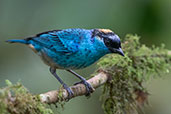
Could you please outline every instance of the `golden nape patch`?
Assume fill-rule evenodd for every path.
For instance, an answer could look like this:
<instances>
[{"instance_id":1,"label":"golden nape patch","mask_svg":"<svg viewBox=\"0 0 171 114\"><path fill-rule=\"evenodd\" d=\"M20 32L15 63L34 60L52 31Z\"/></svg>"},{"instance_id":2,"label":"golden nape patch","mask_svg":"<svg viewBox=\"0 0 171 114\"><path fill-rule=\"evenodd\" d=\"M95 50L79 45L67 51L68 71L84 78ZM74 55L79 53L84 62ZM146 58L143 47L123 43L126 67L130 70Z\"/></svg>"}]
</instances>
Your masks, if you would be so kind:
<instances>
[{"instance_id":1,"label":"golden nape patch","mask_svg":"<svg viewBox=\"0 0 171 114\"><path fill-rule=\"evenodd\" d=\"M100 32L107 33L114 32L109 29L99 29Z\"/></svg>"},{"instance_id":2,"label":"golden nape patch","mask_svg":"<svg viewBox=\"0 0 171 114\"><path fill-rule=\"evenodd\" d=\"M36 54L37 52L33 45L31 44L28 45Z\"/></svg>"}]
</instances>

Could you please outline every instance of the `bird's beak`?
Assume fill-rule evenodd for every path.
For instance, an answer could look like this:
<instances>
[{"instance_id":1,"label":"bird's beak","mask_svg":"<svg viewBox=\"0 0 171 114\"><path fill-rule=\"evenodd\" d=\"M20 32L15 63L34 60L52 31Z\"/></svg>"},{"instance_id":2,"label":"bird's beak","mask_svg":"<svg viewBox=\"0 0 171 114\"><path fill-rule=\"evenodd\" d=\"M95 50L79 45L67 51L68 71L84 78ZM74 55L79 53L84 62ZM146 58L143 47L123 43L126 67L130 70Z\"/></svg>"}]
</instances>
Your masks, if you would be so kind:
<instances>
[{"instance_id":1,"label":"bird's beak","mask_svg":"<svg viewBox=\"0 0 171 114\"><path fill-rule=\"evenodd\" d=\"M121 56L125 56L124 53L120 47L118 50L117 48L117 53L121 55Z\"/></svg>"}]
</instances>

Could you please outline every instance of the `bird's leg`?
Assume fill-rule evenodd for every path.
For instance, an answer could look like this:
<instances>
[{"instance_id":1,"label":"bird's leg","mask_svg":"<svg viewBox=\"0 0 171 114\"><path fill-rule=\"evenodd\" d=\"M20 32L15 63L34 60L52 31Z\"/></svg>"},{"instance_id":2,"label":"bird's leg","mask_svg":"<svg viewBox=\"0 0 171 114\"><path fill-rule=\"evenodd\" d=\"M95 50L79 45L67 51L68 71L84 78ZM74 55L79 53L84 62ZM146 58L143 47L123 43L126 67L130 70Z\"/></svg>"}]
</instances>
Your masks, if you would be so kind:
<instances>
[{"instance_id":1,"label":"bird's leg","mask_svg":"<svg viewBox=\"0 0 171 114\"><path fill-rule=\"evenodd\" d=\"M73 97L73 93L71 89L64 83L56 73L56 69L52 67L50 67L50 71L61 84L63 85L64 89L66 89L68 93L68 99L66 100L68 100Z\"/></svg>"},{"instance_id":2,"label":"bird's leg","mask_svg":"<svg viewBox=\"0 0 171 114\"><path fill-rule=\"evenodd\" d=\"M71 70L66 70L69 72L73 74L81 80L80 84L81 83L83 83L85 85L87 92L86 96L89 96L94 90L94 88L86 81L87 80L75 72ZM76 84L78 84L77 82Z\"/></svg>"}]
</instances>

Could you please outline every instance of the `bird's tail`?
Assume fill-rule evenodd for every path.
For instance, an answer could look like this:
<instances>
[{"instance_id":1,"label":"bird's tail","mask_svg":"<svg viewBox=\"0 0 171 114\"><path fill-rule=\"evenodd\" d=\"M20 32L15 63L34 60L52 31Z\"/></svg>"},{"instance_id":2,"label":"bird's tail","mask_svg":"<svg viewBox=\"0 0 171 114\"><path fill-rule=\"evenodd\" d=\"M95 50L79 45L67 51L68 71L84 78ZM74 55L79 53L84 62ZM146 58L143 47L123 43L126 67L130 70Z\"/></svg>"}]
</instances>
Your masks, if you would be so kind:
<instances>
[{"instance_id":1,"label":"bird's tail","mask_svg":"<svg viewBox=\"0 0 171 114\"><path fill-rule=\"evenodd\" d=\"M17 43L28 44L28 41L24 39L10 39L12 40L8 40L5 42L12 43Z\"/></svg>"}]
</instances>

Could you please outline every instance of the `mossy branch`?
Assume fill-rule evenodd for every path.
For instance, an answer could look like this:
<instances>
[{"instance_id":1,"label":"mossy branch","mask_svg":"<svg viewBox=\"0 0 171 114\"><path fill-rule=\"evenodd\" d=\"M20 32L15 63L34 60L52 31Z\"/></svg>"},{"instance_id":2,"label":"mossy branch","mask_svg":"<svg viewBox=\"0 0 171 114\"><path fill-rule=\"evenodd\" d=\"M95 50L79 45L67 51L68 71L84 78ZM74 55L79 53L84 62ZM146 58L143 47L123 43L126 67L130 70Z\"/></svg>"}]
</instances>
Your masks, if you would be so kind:
<instances>
[{"instance_id":1,"label":"mossy branch","mask_svg":"<svg viewBox=\"0 0 171 114\"><path fill-rule=\"evenodd\" d=\"M132 114L133 112L136 113L140 113L143 111L142 109L145 103L147 102L148 98L148 91L145 86L146 85L145 83L151 79L157 77L161 76L160 77L164 76L163 73L168 73L171 68L171 58L170 51L166 49L165 49L163 44L159 47L152 46L151 48L150 48L139 42L140 38L136 35L127 35L123 43L123 49L125 53L126 57L124 58L123 58L119 56L109 55L104 58L98 63L99 67L109 74L112 78L110 83L105 83L103 87L103 96L102 94L103 107L106 114L123 114L128 113Z\"/></svg>"},{"instance_id":2,"label":"mossy branch","mask_svg":"<svg viewBox=\"0 0 171 114\"><path fill-rule=\"evenodd\" d=\"M127 35L123 43L123 49L125 53L125 57L118 56L113 54L108 55L100 60L97 64L98 64L99 68L94 76L87 80L95 89L102 85L103 89L103 93L101 99L103 102L103 107L106 114L114 114L112 113L121 114L143 111L139 109L141 109L144 104L147 100L148 96L148 92L144 86L144 83L150 79L156 76L161 76L161 73L168 73L170 69L171 61L171 51L165 49L163 45L159 47L152 46L152 48L148 48L147 46L140 44L138 36L134 35ZM20 84L13 85L7 80L8 86L0 90L0 113L5 113L6 114L10 113L17 114L29 113L34 114L40 113L41 114L53 114L52 110L46 107L45 104L53 104L60 103L66 100L68 94L66 90L61 88L62 89L47 92L36 96L29 93L27 89L26 89ZM78 84L70 87L74 93L74 97L80 96L86 94L86 90L84 84Z\"/></svg>"},{"instance_id":3,"label":"mossy branch","mask_svg":"<svg viewBox=\"0 0 171 114\"><path fill-rule=\"evenodd\" d=\"M39 97L31 94L23 85L19 83L15 84L12 84L10 81L6 80L7 87L0 89L0 114L53 114L53 111L49 108L47 108L45 104L40 101Z\"/></svg>"}]
</instances>

